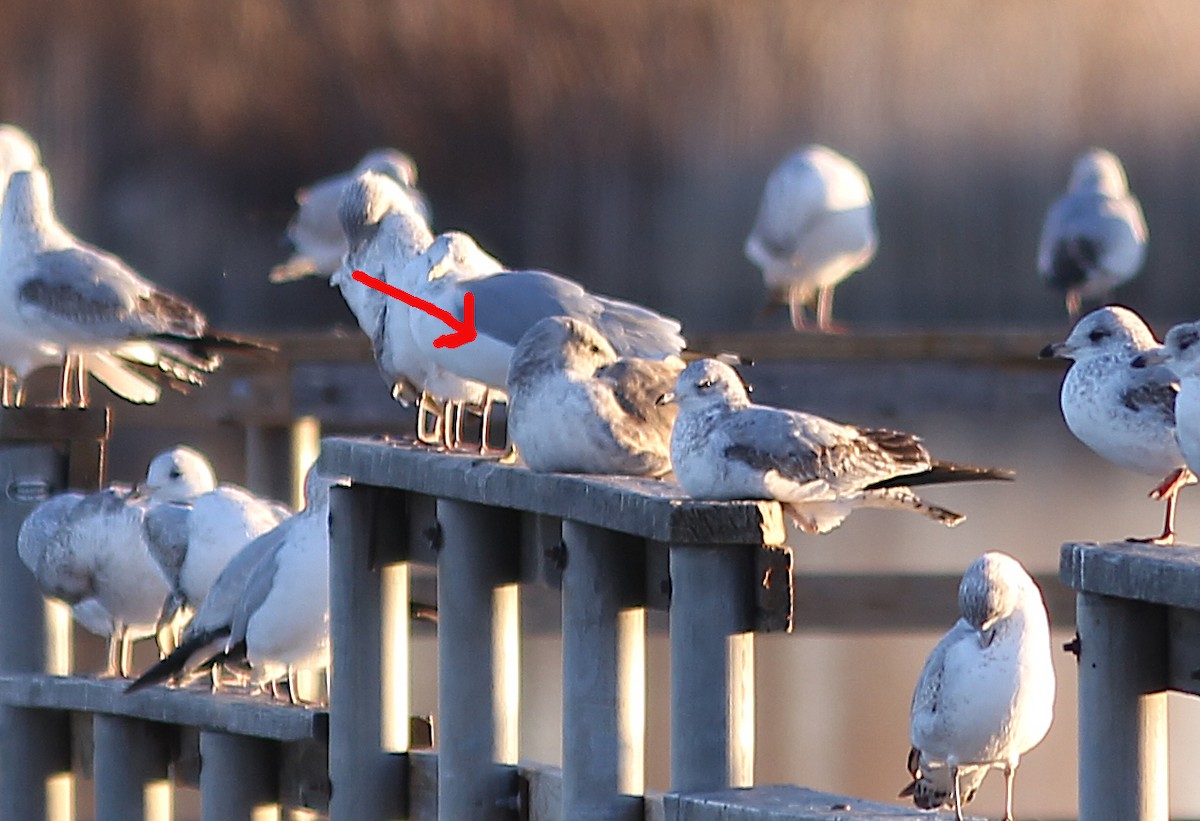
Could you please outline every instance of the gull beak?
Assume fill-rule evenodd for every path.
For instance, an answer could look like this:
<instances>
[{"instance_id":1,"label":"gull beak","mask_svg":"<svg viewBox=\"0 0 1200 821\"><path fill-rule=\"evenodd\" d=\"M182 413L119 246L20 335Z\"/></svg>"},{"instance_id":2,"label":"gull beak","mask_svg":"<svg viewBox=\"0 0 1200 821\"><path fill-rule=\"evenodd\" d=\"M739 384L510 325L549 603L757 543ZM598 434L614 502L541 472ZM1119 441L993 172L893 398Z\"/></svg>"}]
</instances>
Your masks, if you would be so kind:
<instances>
[{"instance_id":1,"label":"gull beak","mask_svg":"<svg viewBox=\"0 0 1200 821\"><path fill-rule=\"evenodd\" d=\"M1144 368L1165 363L1168 359L1168 355L1166 349L1162 347L1158 347L1143 352L1134 358L1130 363L1133 368Z\"/></svg>"},{"instance_id":2,"label":"gull beak","mask_svg":"<svg viewBox=\"0 0 1200 821\"><path fill-rule=\"evenodd\" d=\"M678 400L674 392L666 392L658 397L655 402L656 407L674 403Z\"/></svg>"},{"instance_id":3,"label":"gull beak","mask_svg":"<svg viewBox=\"0 0 1200 821\"><path fill-rule=\"evenodd\" d=\"M297 262L286 263L277 266L269 273L268 280L271 284L289 283L317 275L317 271L308 260L301 260Z\"/></svg>"},{"instance_id":4,"label":"gull beak","mask_svg":"<svg viewBox=\"0 0 1200 821\"><path fill-rule=\"evenodd\" d=\"M1062 357L1072 352L1065 342L1049 344L1042 348L1038 355L1038 359L1045 359L1057 357Z\"/></svg>"}]
</instances>

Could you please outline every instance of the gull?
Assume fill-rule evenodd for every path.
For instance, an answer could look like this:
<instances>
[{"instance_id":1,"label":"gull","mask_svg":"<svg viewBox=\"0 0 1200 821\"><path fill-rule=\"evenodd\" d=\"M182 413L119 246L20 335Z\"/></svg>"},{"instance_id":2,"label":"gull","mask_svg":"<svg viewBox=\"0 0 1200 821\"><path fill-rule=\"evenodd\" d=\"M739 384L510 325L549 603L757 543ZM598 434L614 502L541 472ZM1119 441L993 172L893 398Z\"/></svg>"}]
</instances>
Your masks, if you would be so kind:
<instances>
[{"instance_id":1,"label":"gull","mask_svg":"<svg viewBox=\"0 0 1200 821\"><path fill-rule=\"evenodd\" d=\"M899 795L912 797L919 808L952 807L961 821L963 805L969 802L989 769L1001 769L1006 779L1005 821L1012 821L1013 779L1021 756L1041 742L1052 724L1056 682L1051 655L1048 615L1040 589L1018 561L1001 552L988 552L972 563L961 580L958 596L961 617L931 652L917 682L911 705L909 771L914 780Z\"/></svg>"},{"instance_id":2,"label":"gull","mask_svg":"<svg viewBox=\"0 0 1200 821\"><path fill-rule=\"evenodd\" d=\"M522 336L513 353L508 378L508 426L510 435L526 465L536 471L661 476L671 471L669 444L676 407L656 404L657 398L671 389L684 364L676 357L661 361L633 357L619 358L609 341L586 322L564 317L551 317L540 320Z\"/></svg>"},{"instance_id":3,"label":"gull","mask_svg":"<svg viewBox=\"0 0 1200 821\"><path fill-rule=\"evenodd\" d=\"M17 171L28 171L41 167L40 149L27 133L14 125L0 124L0 200L6 190L11 175ZM0 407L17 405L16 396L19 385L16 373L7 366L6 352L24 346L20 333L0 322ZM53 364L59 360L50 352L41 352L34 350L28 353L34 360L32 369Z\"/></svg>"},{"instance_id":4,"label":"gull","mask_svg":"<svg viewBox=\"0 0 1200 821\"><path fill-rule=\"evenodd\" d=\"M185 501L212 490L216 480L207 461L195 451L180 445L157 455L150 463L144 483L138 490L115 484L98 493L84 494L69 492L56 495L35 508L23 523L18 539L18 553L46 595L70 604L75 619L90 632L109 637L107 675L128 675L131 642L156 634L158 625L157 613L150 619L151 602L157 595L160 609L169 587L146 534L147 521L161 505Z\"/></svg>"},{"instance_id":5,"label":"gull","mask_svg":"<svg viewBox=\"0 0 1200 821\"><path fill-rule=\"evenodd\" d=\"M853 161L823 145L810 145L789 156L771 173L765 187L755 223L743 249L749 260L760 267L768 289L788 304L794 329L804 329L803 308L817 295L817 330L832 330L831 312L834 286L868 264L875 254L877 238L871 189L866 175Z\"/></svg>"},{"instance_id":6,"label":"gull","mask_svg":"<svg viewBox=\"0 0 1200 821\"><path fill-rule=\"evenodd\" d=\"M319 475L314 467L305 480L305 508L252 541L239 551L215 580L207 596L184 631L179 647L126 688L131 692L177 676L205 660L223 663L244 658L251 667L251 682L257 685L275 682L285 674L289 679L291 699L296 700L295 673L301 669L327 668L329 660L328 529L329 489L334 482Z\"/></svg>"},{"instance_id":7,"label":"gull","mask_svg":"<svg viewBox=\"0 0 1200 821\"><path fill-rule=\"evenodd\" d=\"M338 208L347 186L366 171L390 178L412 208L428 221L430 215L426 199L416 187L417 171L414 161L406 154L390 147L369 151L350 172L321 180L297 192L298 211L288 227L287 234L297 251L288 261L277 267L270 273L270 281L276 283L292 281L312 275L328 276L338 269L347 250L346 236L340 231Z\"/></svg>"},{"instance_id":8,"label":"gull","mask_svg":"<svg viewBox=\"0 0 1200 821\"><path fill-rule=\"evenodd\" d=\"M49 178L43 169L16 172L11 176L0 212L0 327L6 328L0 357L22 380L49 357L64 364L59 403L69 406L73 387L79 406L87 405L86 374L90 373L116 394L134 403L153 403L161 396L157 382L132 369L141 365L155 374L186 384L200 384L204 373L214 370L220 361L212 349L264 349L264 345L209 333L202 313L190 304L143 279L117 258L79 241L59 223L54 212Z\"/></svg>"},{"instance_id":9,"label":"gull","mask_svg":"<svg viewBox=\"0 0 1200 821\"><path fill-rule=\"evenodd\" d=\"M480 248L473 238L461 231L439 234L428 250L411 261L410 281L417 296L463 319L465 293L473 293L476 339L455 348L434 345L437 339L447 334L447 324L423 311L409 311L413 339L439 365L462 378L483 384L495 391L504 392L512 353L520 338L539 320L551 316L564 316L582 320L595 327L619 355L658 359L679 354L684 345L679 322L636 304L590 293L574 281L546 271L498 269L499 263Z\"/></svg>"},{"instance_id":10,"label":"gull","mask_svg":"<svg viewBox=\"0 0 1200 821\"><path fill-rule=\"evenodd\" d=\"M1175 419L1175 438L1188 469L1194 476L1200 468L1200 343L1200 322L1187 322L1172 327L1165 336L1163 345L1143 352L1133 359L1132 364L1136 370L1153 370L1155 365L1165 365L1178 380L1178 394L1175 399L1174 409Z\"/></svg>"},{"instance_id":11,"label":"gull","mask_svg":"<svg viewBox=\"0 0 1200 821\"><path fill-rule=\"evenodd\" d=\"M1090 149L1075 161L1066 193L1052 204L1045 219L1038 251L1038 270L1046 285L1064 292L1067 311L1072 319L1078 316L1084 299L1109 299L1112 289L1134 278L1143 263L1148 232L1139 201L1130 193L1125 172L1119 159L1111 152L1101 149Z\"/></svg>"},{"instance_id":12,"label":"gull","mask_svg":"<svg viewBox=\"0 0 1200 821\"><path fill-rule=\"evenodd\" d=\"M338 215L349 247L343 262L331 277L331 284L338 287L365 334L371 339L377 365L396 398L405 403L416 400L418 411L417 438L432 444L444 438L448 446L453 444L453 431L449 421L449 403L482 404L487 388L452 374L434 362L413 340L408 313L412 308L353 278L353 271L360 270L395 287L411 292L415 286L408 279L408 264L435 240L424 217L414 208L404 188L388 177L367 170L344 186ZM424 418L435 398L446 405L445 409L431 408L437 422L433 437L427 436ZM436 426L444 421L443 436L437 436Z\"/></svg>"},{"instance_id":13,"label":"gull","mask_svg":"<svg viewBox=\"0 0 1200 821\"><path fill-rule=\"evenodd\" d=\"M690 496L703 499L778 499L800 529L811 534L826 533L840 525L852 510L859 507L911 510L950 527L963 521L963 515L925 503L910 490L913 485L1012 478L1011 472L956 464L933 459L919 438L909 433L842 424L811 414L751 403L744 383L732 367L715 359L693 361L680 375L674 392L660 397L659 402L678 402L680 407L671 436L670 451L676 479Z\"/></svg>"},{"instance_id":14,"label":"gull","mask_svg":"<svg viewBox=\"0 0 1200 821\"><path fill-rule=\"evenodd\" d=\"M1132 541L1171 544L1174 540L1174 520L1178 491L1197 480L1187 466L1176 439L1176 376L1164 366L1132 368L1132 361L1139 355L1160 347L1152 332L1140 315L1122 306L1107 306L1088 313L1078 321L1065 341L1048 345L1040 353L1041 358L1058 357L1073 360L1062 383L1059 405L1068 428L1080 441L1102 457L1122 467L1146 475L1165 478L1149 492L1150 498L1166 502L1164 529L1158 537L1126 539Z\"/></svg>"}]
</instances>

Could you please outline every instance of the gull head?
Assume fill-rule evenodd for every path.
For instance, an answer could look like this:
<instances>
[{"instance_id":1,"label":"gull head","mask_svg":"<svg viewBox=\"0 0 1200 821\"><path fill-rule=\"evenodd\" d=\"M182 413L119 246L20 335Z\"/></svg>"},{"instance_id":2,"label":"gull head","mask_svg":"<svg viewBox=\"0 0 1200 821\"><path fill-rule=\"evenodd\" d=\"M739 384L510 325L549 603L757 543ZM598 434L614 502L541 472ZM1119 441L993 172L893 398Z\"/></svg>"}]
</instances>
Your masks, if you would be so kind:
<instances>
[{"instance_id":1,"label":"gull head","mask_svg":"<svg viewBox=\"0 0 1200 821\"><path fill-rule=\"evenodd\" d=\"M959 589L959 605L962 618L983 636L982 641L990 642L990 630L998 621L1011 615L1021 603L1026 584L1032 584L1032 580L1018 561L1003 553L992 551L985 554L973 562L962 578Z\"/></svg>"},{"instance_id":2,"label":"gull head","mask_svg":"<svg viewBox=\"0 0 1200 821\"><path fill-rule=\"evenodd\" d=\"M433 241L426 252L428 263L426 279L432 281L443 277L453 271L460 279L471 279L503 271L504 267L499 261L482 249L471 235L458 231L449 231L438 235Z\"/></svg>"},{"instance_id":3,"label":"gull head","mask_svg":"<svg viewBox=\"0 0 1200 821\"><path fill-rule=\"evenodd\" d=\"M378 232L381 221L390 214L400 214L406 222L412 224L413 244L421 248L403 249L415 252L425 247L432 237L424 218L416 211L408 194L402 186L388 176L369 170L357 175L354 180L344 187L338 208L338 218L347 240L351 255L358 253Z\"/></svg>"},{"instance_id":4,"label":"gull head","mask_svg":"<svg viewBox=\"0 0 1200 821\"><path fill-rule=\"evenodd\" d=\"M511 359L509 382L518 381L530 369L558 371L589 377L602 367L618 360L618 356L609 341L591 325L578 319L558 316L541 319L527 330L516 346Z\"/></svg>"},{"instance_id":5,"label":"gull head","mask_svg":"<svg viewBox=\"0 0 1200 821\"><path fill-rule=\"evenodd\" d=\"M404 186L415 186L417 182L417 166L410 156L403 152L393 148L378 148L370 151L363 157L355 167L353 172L356 176L367 171L374 172L388 177Z\"/></svg>"},{"instance_id":6,"label":"gull head","mask_svg":"<svg viewBox=\"0 0 1200 821\"><path fill-rule=\"evenodd\" d=\"M1079 320L1065 341L1048 345L1039 353L1041 358L1058 357L1077 361L1103 355L1127 355L1131 359L1138 353L1158 346L1157 342L1147 324L1136 312L1121 306L1106 306L1088 313Z\"/></svg>"},{"instance_id":7,"label":"gull head","mask_svg":"<svg viewBox=\"0 0 1200 821\"><path fill-rule=\"evenodd\" d=\"M41 167L30 170L17 171L9 178L0 213L0 236L6 237L6 242L23 242L29 245L44 247L51 244L63 244L64 233L58 222L54 212L52 191L48 174Z\"/></svg>"},{"instance_id":8,"label":"gull head","mask_svg":"<svg viewBox=\"0 0 1200 821\"><path fill-rule=\"evenodd\" d=\"M658 405L677 401L683 410L713 407L744 408L751 405L748 388L733 367L714 359L702 359L689 364L679 375L674 392L664 395L657 400Z\"/></svg>"},{"instance_id":9,"label":"gull head","mask_svg":"<svg viewBox=\"0 0 1200 821\"><path fill-rule=\"evenodd\" d=\"M28 171L41 167L41 158L38 146L26 132L15 126L7 124L0 124L0 189L6 183L9 176L16 171Z\"/></svg>"},{"instance_id":10,"label":"gull head","mask_svg":"<svg viewBox=\"0 0 1200 821\"><path fill-rule=\"evenodd\" d=\"M212 465L200 452L185 446L176 446L155 456L148 467L144 490L147 495L159 502L188 502L216 488L216 479Z\"/></svg>"},{"instance_id":11,"label":"gull head","mask_svg":"<svg viewBox=\"0 0 1200 821\"><path fill-rule=\"evenodd\" d=\"M1200 375L1200 322L1188 322L1174 326L1168 331L1162 346L1143 351L1130 362L1134 368L1142 368L1161 364L1166 365L1177 377L1193 376Z\"/></svg>"},{"instance_id":12,"label":"gull head","mask_svg":"<svg viewBox=\"0 0 1200 821\"><path fill-rule=\"evenodd\" d=\"M1128 183L1122 164L1115 154L1104 149L1094 148L1085 152L1077 158L1074 164L1068 188L1072 192L1094 192L1115 198L1128 195Z\"/></svg>"}]
</instances>

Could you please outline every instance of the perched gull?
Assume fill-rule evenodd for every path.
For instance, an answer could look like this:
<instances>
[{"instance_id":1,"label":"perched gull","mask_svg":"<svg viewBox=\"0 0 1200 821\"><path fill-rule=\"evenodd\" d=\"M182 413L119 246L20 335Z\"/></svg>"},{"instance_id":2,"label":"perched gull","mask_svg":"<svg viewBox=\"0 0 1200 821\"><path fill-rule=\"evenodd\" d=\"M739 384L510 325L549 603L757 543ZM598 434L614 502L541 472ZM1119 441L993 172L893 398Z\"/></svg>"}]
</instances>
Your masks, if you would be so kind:
<instances>
[{"instance_id":1,"label":"perched gull","mask_svg":"<svg viewBox=\"0 0 1200 821\"><path fill-rule=\"evenodd\" d=\"M480 249L472 237L459 231L439 235L427 251L409 263L415 273L411 278L416 295L463 319L465 292L474 294L476 339L458 347L435 347L433 342L450 331L445 323L424 311L409 311L414 340L440 365L459 376L503 392L513 350L523 334L539 320L551 316L567 316L588 322L608 340L618 355L660 359L680 353L684 345L679 322L633 303L592 294L574 281L545 271L496 269L499 263Z\"/></svg>"},{"instance_id":2,"label":"perched gull","mask_svg":"<svg viewBox=\"0 0 1200 821\"><path fill-rule=\"evenodd\" d=\"M289 260L272 271L270 281L277 283L291 281L313 275L330 275L339 267L347 250L346 237L339 228L338 207L346 187L364 172L372 172L391 179L409 203L425 220L429 219L428 203L416 187L417 173L415 164L409 156L395 149L383 148L370 151L350 172L321 180L299 191L296 196L299 209L287 229L288 236L297 251Z\"/></svg>"},{"instance_id":3,"label":"perched gull","mask_svg":"<svg viewBox=\"0 0 1200 821\"><path fill-rule=\"evenodd\" d=\"M1156 364L1165 365L1178 379L1178 394L1175 400L1175 436L1181 453L1189 470L1195 475L1200 471L1200 343L1200 322L1187 322L1171 328L1166 335L1162 347L1144 351L1132 361L1133 368L1153 370Z\"/></svg>"},{"instance_id":4,"label":"perched gull","mask_svg":"<svg viewBox=\"0 0 1200 821\"><path fill-rule=\"evenodd\" d=\"M151 499L158 499L163 502L151 507L145 518L146 539L150 550L171 587L158 624L162 630L184 606L193 612L201 605L214 581L232 557L250 541L276 526L292 513L283 504L261 499L237 485L222 484L207 491L172 493L173 498L165 498L169 488L180 481L178 477L188 471L186 462L200 459L209 477L213 472L206 459L191 449L180 447L161 455L152 463L146 484ZM171 465L164 470L161 461Z\"/></svg>"},{"instance_id":5,"label":"perched gull","mask_svg":"<svg viewBox=\"0 0 1200 821\"><path fill-rule=\"evenodd\" d=\"M116 257L80 242L58 222L53 207L49 178L42 169L15 172L9 181L0 215L0 327L7 328L0 357L22 380L50 356L64 364L61 404L70 405L73 386L81 406L87 403L85 374L90 373L123 399L144 404L157 401L161 391L156 381L134 370L135 365L184 384L200 384L203 374L217 367L220 360L212 351L217 348L263 349L263 345L209 334L204 316L194 306L141 278Z\"/></svg>"},{"instance_id":6,"label":"perched gull","mask_svg":"<svg viewBox=\"0 0 1200 821\"><path fill-rule=\"evenodd\" d=\"M1128 540L1173 544L1175 508L1179 489L1197 480L1187 467L1176 440L1176 387L1174 374L1166 367L1132 368L1134 358L1159 346L1145 321L1130 309L1118 306L1106 306L1081 317L1065 341L1045 346L1039 355L1074 360L1062 383L1060 402L1063 417L1070 431L1084 444L1104 458L1126 469L1164 479L1151 492L1149 497L1166 501L1164 527L1159 537Z\"/></svg>"},{"instance_id":7,"label":"perched gull","mask_svg":"<svg viewBox=\"0 0 1200 821\"><path fill-rule=\"evenodd\" d=\"M129 692L175 677L216 652L222 661L243 658L251 665L253 683L272 683L286 674L291 681L290 695L295 700L294 672L328 666L329 657L328 532L328 501L331 482L312 469L305 482L306 508L247 544L228 564L213 584L208 595L185 630L179 647L129 686Z\"/></svg>"},{"instance_id":8,"label":"perched gull","mask_svg":"<svg viewBox=\"0 0 1200 821\"><path fill-rule=\"evenodd\" d=\"M1011 472L938 461L932 458L918 437L904 432L840 424L815 415L751 403L745 386L732 367L712 359L693 362L680 374L675 391L660 398L660 402L678 401L680 409L673 429L670 448L675 477L690 496L705 499L774 499L780 501L799 527L807 533L825 533L839 526L852 510L859 507L912 510L950 527L959 524L964 516L924 502L909 489L914 485L1011 478Z\"/></svg>"},{"instance_id":9,"label":"perched gull","mask_svg":"<svg viewBox=\"0 0 1200 821\"><path fill-rule=\"evenodd\" d=\"M380 371L397 399L418 402L418 437L432 444L440 439L451 442L453 430L446 420L442 436L425 436L424 415L432 397L444 403L482 404L487 388L452 374L434 362L426 350L418 347L412 335L408 313L413 309L353 278L353 271L360 270L395 287L411 292L415 286L406 278L411 275L408 264L435 240L423 216L416 211L403 188L386 176L366 171L344 186L338 216L349 245L345 259L331 278L331 284L337 286L371 342ZM440 421L446 411L433 409Z\"/></svg>"},{"instance_id":10,"label":"perched gull","mask_svg":"<svg viewBox=\"0 0 1200 821\"><path fill-rule=\"evenodd\" d=\"M969 802L990 768L1004 771L1006 791L1005 820L1012 821L1012 789L1019 758L1043 740L1053 719L1055 688L1048 618L1041 591L1019 562L1002 552L988 552L972 563L961 580L958 596L961 617L931 652L917 682L911 708L909 771L914 780L900 794L912 795L918 808L952 807L961 821L963 805Z\"/></svg>"},{"instance_id":11,"label":"perched gull","mask_svg":"<svg viewBox=\"0 0 1200 821\"><path fill-rule=\"evenodd\" d=\"M22 130L9 124L0 124L0 201L3 197L11 175L17 171L28 171L41 167L40 152L35 142ZM19 331L0 322L0 406L12 406L18 404L16 395L19 381L15 371L8 369L6 356L12 356L11 351L25 348L25 343ZM28 350L26 355L32 359L29 370L54 364L60 360L52 351L44 351Z\"/></svg>"},{"instance_id":12,"label":"perched gull","mask_svg":"<svg viewBox=\"0 0 1200 821\"><path fill-rule=\"evenodd\" d=\"M676 409L670 405L658 405L657 398L671 389L684 364L675 357L663 361L635 358L619 358L607 340L584 321L562 317L551 317L538 321L521 339L513 353L508 380L508 431L525 463L534 471L661 476L671 471L669 442Z\"/></svg>"},{"instance_id":13,"label":"perched gull","mask_svg":"<svg viewBox=\"0 0 1200 821\"><path fill-rule=\"evenodd\" d=\"M1109 151L1091 148L1076 160L1066 193L1053 203L1046 216L1038 251L1038 271L1047 285L1065 293L1066 307L1071 318L1078 316L1083 299L1109 299L1114 288L1132 279L1143 265L1148 232L1138 200L1130 193L1124 169L1119 159Z\"/></svg>"},{"instance_id":14,"label":"perched gull","mask_svg":"<svg viewBox=\"0 0 1200 821\"><path fill-rule=\"evenodd\" d=\"M787 157L769 176L754 226L745 244L746 257L761 268L768 290L788 304L794 329L804 328L803 308L817 296L817 330L830 331L833 288L851 274L869 264L875 253L877 240L871 189L866 175L854 162L823 145L811 145Z\"/></svg>"}]
</instances>

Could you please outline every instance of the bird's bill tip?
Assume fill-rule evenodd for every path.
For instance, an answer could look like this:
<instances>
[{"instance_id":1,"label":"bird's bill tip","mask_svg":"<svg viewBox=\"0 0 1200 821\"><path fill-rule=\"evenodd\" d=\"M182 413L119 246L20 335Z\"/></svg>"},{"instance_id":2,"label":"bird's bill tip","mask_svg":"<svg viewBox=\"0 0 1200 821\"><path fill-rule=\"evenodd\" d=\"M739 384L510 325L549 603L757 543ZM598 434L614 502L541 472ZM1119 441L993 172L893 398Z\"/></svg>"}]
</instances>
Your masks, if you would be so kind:
<instances>
[{"instance_id":1,"label":"bird's bill tip","mask_svg":"<svg viewBox=\"0 0 1200 821\"><path fill-rule=\"evenodd\" d=\"M269 283L274 284L280 284L293 282L313 276L317 273L314 269L284 264L272 269L268 276Z\"/></svg>"},{"instance_id":2,"label":"bird's bill tip","mask_svg":"<svg viewBox=\"0 0 1200 821\"><path fill-rule=\"evenodd\" d=\"M912 796L914 793L918 782L917 780L913 780L904 788L898 793L898 798L903 798Z\"/></svg>"},{"instance_id":3,"label":"bird's bill tip","mask_svg":"<svg viewBox=\"0 0 1200 821\"><path fill-rule=\"evenodd\" d=\"M1142 352L1132 359L1130 363L1133 368L1144 368L1165 363L1169 358L1167 352L1164 348L1159 347Z\"/></svg>"},{"instance_id":4,"label":"bird's bill tip","mask_svg":"<svg viewBox=\"0 0 1200 821\"><path fill-rule=\"evenodd\" d=\"M675 403L677 399L675 392L666 392L658 397L655 401L655 404L659 406Z\"/></svg>"},{"instance_id":5,"label":"bird's bill tip","mask_svg":"<svg viewBox=\"0 0 1200 821\"><path fill-rule=\"evenodd\" d=\"M1038 354L1038 359L1047 359L1061 356L1065 353L1069 352L1065 343L1051 343L1043 347Z\"/></svg>"}]
</instances>

